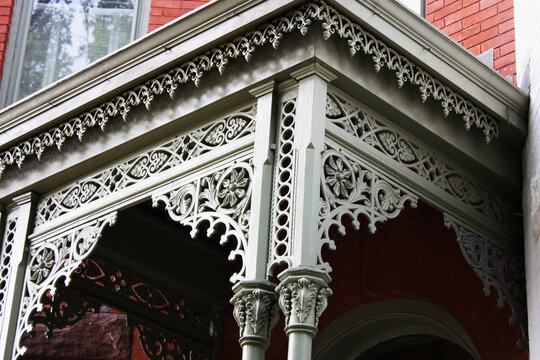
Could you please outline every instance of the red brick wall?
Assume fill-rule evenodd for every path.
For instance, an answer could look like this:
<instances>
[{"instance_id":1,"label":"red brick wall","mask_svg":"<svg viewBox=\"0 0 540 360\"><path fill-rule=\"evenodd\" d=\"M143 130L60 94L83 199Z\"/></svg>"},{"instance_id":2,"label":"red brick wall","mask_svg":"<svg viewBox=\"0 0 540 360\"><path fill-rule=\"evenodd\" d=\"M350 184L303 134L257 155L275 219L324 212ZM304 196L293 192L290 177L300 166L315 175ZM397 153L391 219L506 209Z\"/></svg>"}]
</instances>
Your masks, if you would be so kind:
<instances>
[{"instance_id":1,"label":"red brick wall","mask_svg":"<svg viewBox=\"0 0 540 360\"><path fill-rule=\"evenodd\" d=\"M3 71L3 67L9 32L13 10L15 0L0 0L0 80L1 82Z\"/></svg>"},{"instance_id":2,"label":"red brick wall","mask_svg":"<svg viewBox=\"0 0 540 360\"><path fill-rule=\"evenodd\" d=\"M152 31L186 13L202 5L206 4L210 0L152 0L151 5L148 32Z\"/></svg>"},{"instance_id":3,"label":"red brick wall","mask_svg":"<svg viewBox=\"0 0 540 360\"><path fill-rule=\"evenodd\" d=\"M516 70L513 0L427 0L427 20L432 23L476 55L480 54L492 48L494 49L494 68L504 76L513 75L515 80Z\"/></svg>"},{"instance_id":4,"label":"red brick wall","mask_svg":"<svg viewBox=\"0 0 540 360\"><path fill-rule=\"evenodd\" d=\"M454 232L445 228L442 213L421 202L416 210L408 208L397 218L378 225L376 234L370 234L364 219L358 232L348 225L346 237L341 237L336 233L332 236L336 241L337 251L325 251L324 257L333 268L331 287L334 294L328 299L328 306L320 319L319 330L323 329L336 319L358 306L393 298L406 298L427 301L441 306L457 320L469 335L483 360L528 360L527 351L517 347L516 342L522 335L519 326L508 325L511 309L505 304L502 309L497 306L497 293L493 289L490 296L486 297L483 292L483 284L465 260L456 241ZM222 359L241 359L241 352L238 342L238 328L232 316L232 307L228 307L224 315ZM266 359L287 359L287 341L284 331L283 315L280 313L280 321L273 330Z\"/></svg>"}]
</instances>

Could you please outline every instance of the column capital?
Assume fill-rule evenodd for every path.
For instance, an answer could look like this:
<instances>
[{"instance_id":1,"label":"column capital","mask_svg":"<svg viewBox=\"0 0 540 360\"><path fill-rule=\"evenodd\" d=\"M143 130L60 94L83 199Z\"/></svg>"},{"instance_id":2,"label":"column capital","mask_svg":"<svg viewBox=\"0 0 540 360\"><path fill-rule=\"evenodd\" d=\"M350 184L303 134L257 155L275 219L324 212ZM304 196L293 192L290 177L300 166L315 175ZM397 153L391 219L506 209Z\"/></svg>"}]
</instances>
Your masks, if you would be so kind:
<instances>
[{"instance_id":1,"label":"column capital","mask_svg":"<svg viewBox=\"0 0 540 360\"><path fill-rule=\"evenodd\" d=\"M266 349L269 344L269 340L271 331L279 319L279 313L277 305L277 295L275 291L275 285L267 281L254 281L241 281L233 287L234 295L230 302L234 307L233 315L240 329L240 345L258 345Z\"/></svg>"},{"instance_id":2,"label":"column capital","mask_svg":"<svg viewBox=\"0 0 540 360\"><path fill-rule=\"evenodd\" d=\"M334 80L338 78L329 68L318 61L315 61L300 69L295 71L290 74L293 78L299 81L304 78L313 75L317 75L323 79L328 82L332 82Z\"/></svg>"},{"instance_id":3,"label":"column capital","mask_svg":"<svg viewBox=\"0 0 540 360\"><path fill-rule=\"evenodd\" d=\"M328 296L332 295L332 292L328 285L331 280L330 276L326 272L311 266L300 266L293 268L287 269L278 276L281 282L275 291L279 294L279 304L285 316L286 325L285 328L287 335L294 332L305 332L312 336L316 335L319 318L326 308Z\"/></svg>"}]
</instances>

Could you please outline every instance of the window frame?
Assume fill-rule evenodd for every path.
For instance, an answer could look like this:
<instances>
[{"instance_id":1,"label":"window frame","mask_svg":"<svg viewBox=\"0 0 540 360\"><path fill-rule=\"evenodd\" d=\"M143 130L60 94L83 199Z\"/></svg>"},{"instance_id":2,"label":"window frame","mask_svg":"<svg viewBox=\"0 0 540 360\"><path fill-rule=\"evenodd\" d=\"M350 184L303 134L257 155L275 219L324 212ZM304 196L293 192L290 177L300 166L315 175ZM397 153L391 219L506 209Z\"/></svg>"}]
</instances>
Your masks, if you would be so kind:
<instances>
[{"instance_id":1,"label":"window frame","mask_svg":"<svg viewBox=\"0 0 540 360\"><path fill-rule=\"evenodd\" d=\"M1 109L17 102L16 95L19 91L20 79L22 75L22 70L27 41L28 33L30 25L34 0L29 1L25 0L16 0L14 6L11 20L11 24L5 56L3 65L2 78L0 85L0 109ZM137 0L134 15L134 23L132 27L131 42L148 33L148 29L151 0Z\"/></svg>"}]
</instances>

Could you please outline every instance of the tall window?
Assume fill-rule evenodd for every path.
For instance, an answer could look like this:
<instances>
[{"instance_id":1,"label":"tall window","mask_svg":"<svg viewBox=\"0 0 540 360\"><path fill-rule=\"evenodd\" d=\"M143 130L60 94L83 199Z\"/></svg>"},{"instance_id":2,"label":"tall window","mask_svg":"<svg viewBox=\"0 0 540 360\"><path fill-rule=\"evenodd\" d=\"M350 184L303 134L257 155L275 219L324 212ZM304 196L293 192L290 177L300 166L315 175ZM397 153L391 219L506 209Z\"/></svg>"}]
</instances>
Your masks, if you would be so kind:
<instances>
[{"instance_id":1,"label":"tall window","mask_svg":"<svg viewBox=\"0 0 540 360\"><path fill-rule=\"evenodd\" d=\"M125 45L145 31L138 18L145 13L141 8L148 5L150 0L34 0L21 9L21 23L17 28L20 33L21 29L25 35L18 37L23 45L14 51L8 88L4 97L6 104L16 101L80 69L90 63Z\"/></svg>"}]
</instances>

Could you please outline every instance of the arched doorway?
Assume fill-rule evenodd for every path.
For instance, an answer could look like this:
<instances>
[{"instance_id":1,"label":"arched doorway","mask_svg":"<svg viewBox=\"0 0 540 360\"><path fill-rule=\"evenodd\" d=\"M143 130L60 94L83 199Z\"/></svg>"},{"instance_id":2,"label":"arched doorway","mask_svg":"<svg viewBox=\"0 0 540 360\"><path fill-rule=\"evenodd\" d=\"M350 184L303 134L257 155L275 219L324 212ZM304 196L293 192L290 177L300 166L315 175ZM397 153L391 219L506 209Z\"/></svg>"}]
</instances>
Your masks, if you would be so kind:
<instances>
[{"instance_id":1,"label":"arched doorway","mask_svg":"<svg viewBox=\"0 0 540 360\"><path fill-rule=\"evenodd\" d=\"M313 360L320 360L338 359L343 360L382 360L393 359L438 360L453 359L480 360L479 356L475 346L461 325L442 307L425 301L410 299L393 299L359 306L341 316L321 331L314 339Z\"/></svg>"},{"instance_id":2,"label":"arched doorway","mask_svg":"<svg viewBox=\"0 0 540 360\"><path fill-rule=\"evenodd\" d=\"M449 360L454 359L473 360L474 358L466 351L454 343L450 341L434 336L426 335L407 335L394 338L374 346L358 356L355 360L389 360L398 358L402 360Z\"/></svg>"}]
</instances>

